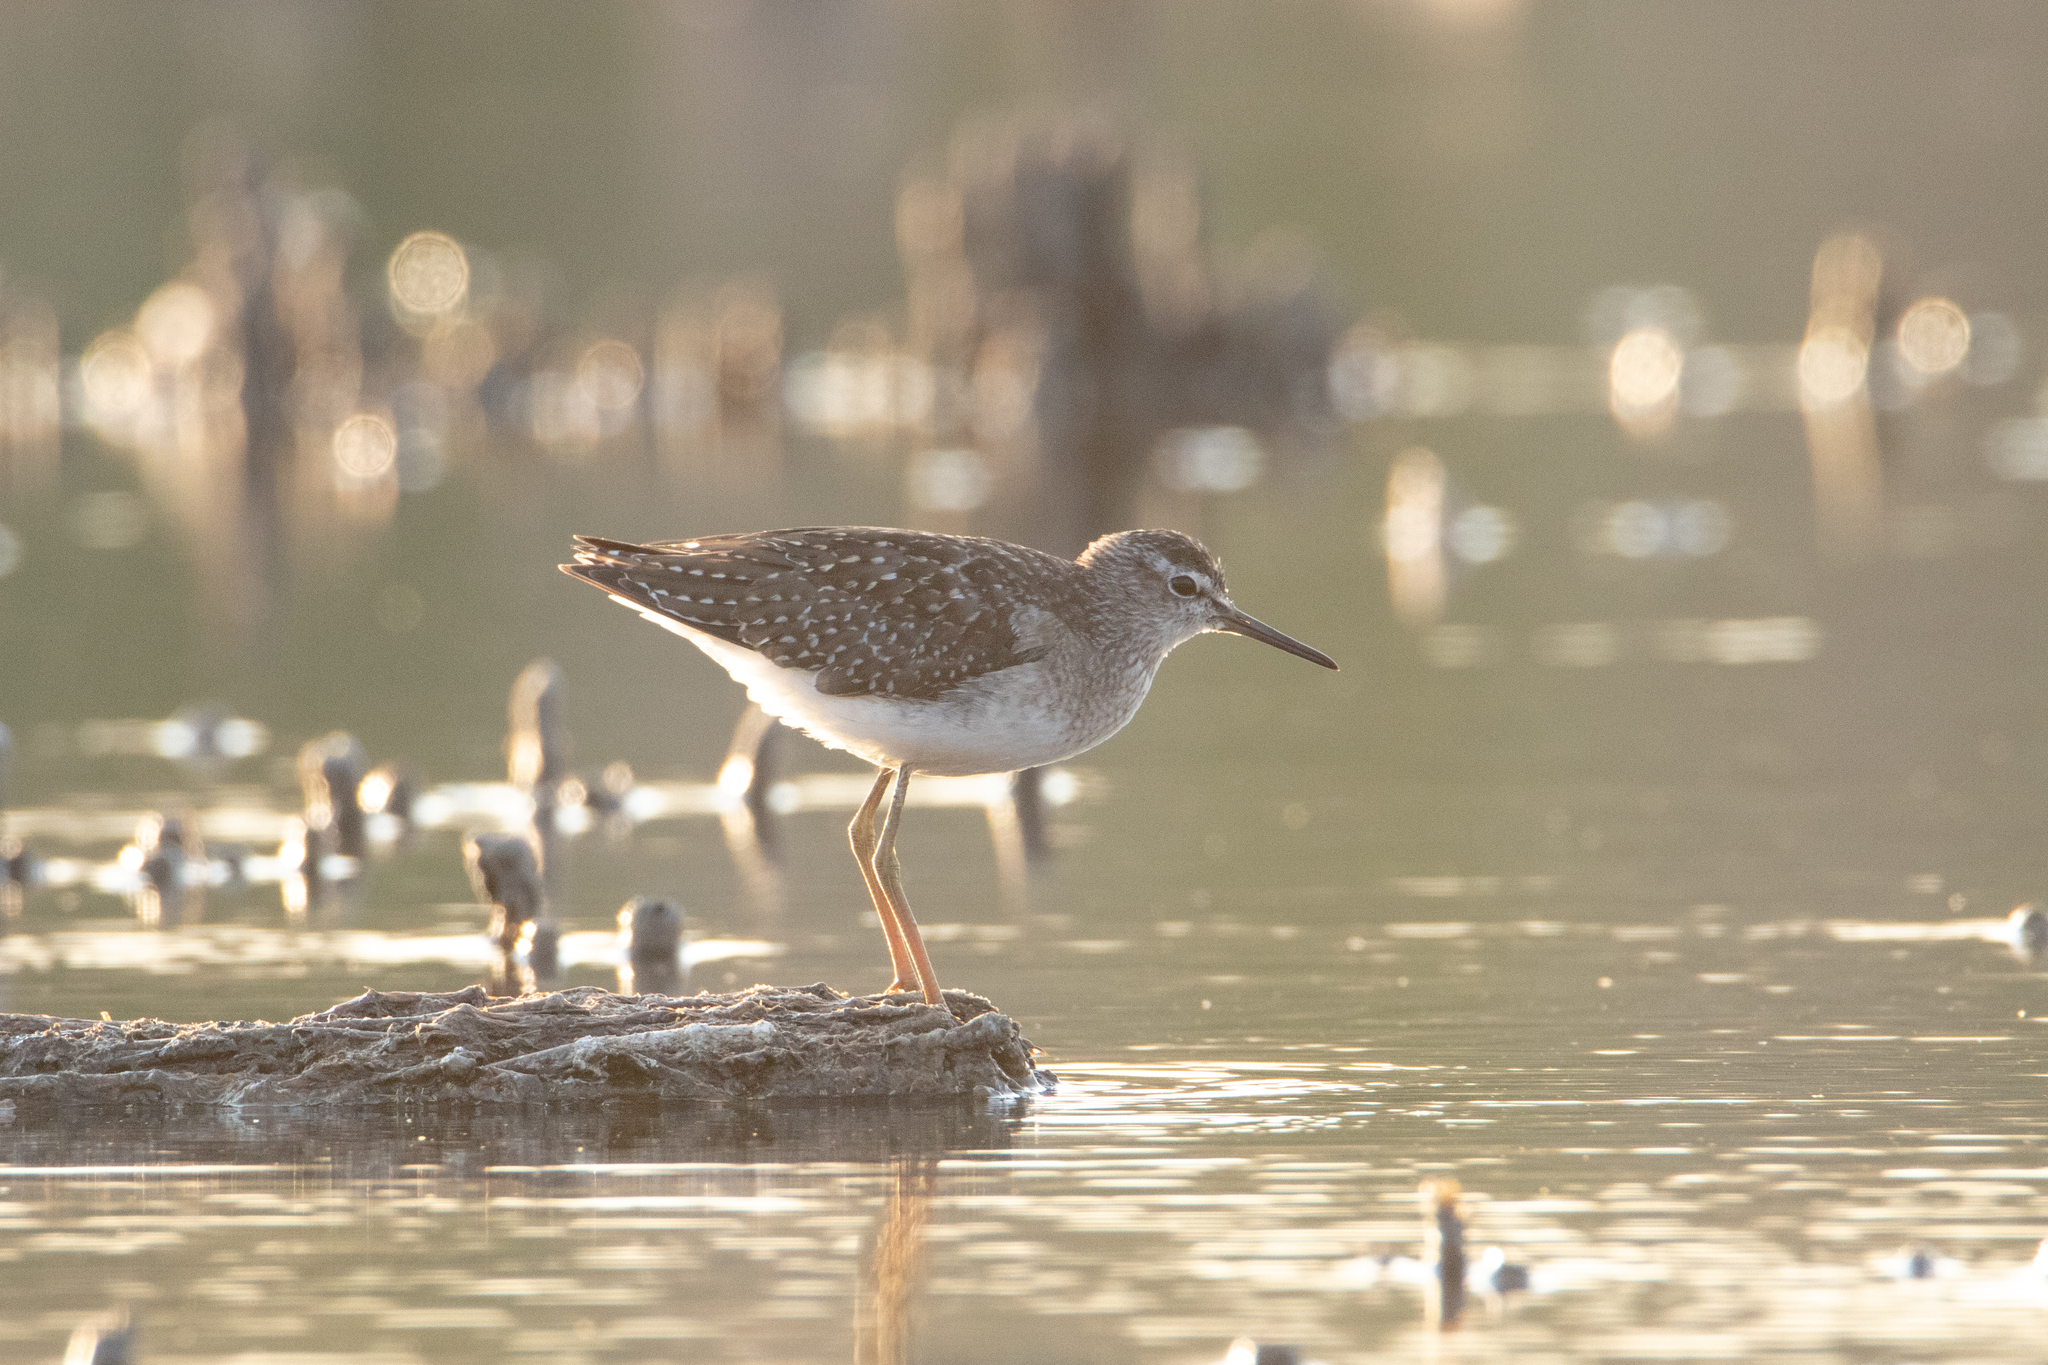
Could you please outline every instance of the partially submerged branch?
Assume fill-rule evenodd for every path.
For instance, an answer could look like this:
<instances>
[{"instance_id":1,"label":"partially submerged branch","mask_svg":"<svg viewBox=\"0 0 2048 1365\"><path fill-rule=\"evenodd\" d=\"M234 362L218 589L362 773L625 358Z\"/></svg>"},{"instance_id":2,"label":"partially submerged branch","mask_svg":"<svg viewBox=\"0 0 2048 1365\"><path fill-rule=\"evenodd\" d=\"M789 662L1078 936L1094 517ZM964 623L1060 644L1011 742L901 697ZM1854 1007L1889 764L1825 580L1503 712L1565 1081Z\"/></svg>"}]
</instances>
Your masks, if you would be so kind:
<instances>
[{"instance_id":1,"label":"partially submerged branch","mask_svg":"<svg viewBox=\"0 0 2048 1365\"><path fill-rule=\"evenodd\" d=\"M586 1104L626 1098L681 1100L875 1096L1022 1095L1049 1090L1054 1077L1031 1064L1032 1049L1014 1021L977 995L948 990L944 1010L905 996L847 996L816 984L802 989L761 986L730 994L620 996L593 986L519 997L491 997L479 986L446 993L371 992L284 1024L63 1020L44 1016L0 1015L0 1099L36 1105L117 1101L175 1104L300 1106L443 1100Z\"/></svg>"}]
</instances>

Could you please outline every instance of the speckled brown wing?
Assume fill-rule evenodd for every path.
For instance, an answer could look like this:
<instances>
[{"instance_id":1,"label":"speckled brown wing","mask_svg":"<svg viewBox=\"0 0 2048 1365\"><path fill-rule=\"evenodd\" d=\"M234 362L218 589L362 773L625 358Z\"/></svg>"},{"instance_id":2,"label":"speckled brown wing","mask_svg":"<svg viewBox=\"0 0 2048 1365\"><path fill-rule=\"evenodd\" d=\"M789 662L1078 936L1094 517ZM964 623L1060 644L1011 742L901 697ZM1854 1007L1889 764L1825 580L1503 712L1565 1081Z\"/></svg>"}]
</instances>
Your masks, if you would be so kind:
<instances>
[{"instance_id":1,"label":"speckled brown wing","mask_svg":"<svg viewBox=\"0 0 2048 1365\"><path fill-rule=\"evenodd\" d=\"M1029 631L1020 632L1015 604L1021 601L1056 604L1069 593L1080 568L1070 561L994 541L872 528L798 528L639 545L578 536L577 560L563 570L645 609L759 653L779 666L814 673L820 693L937 700L973 679L1038 660L1045 651Z\"/></svg>"}]
</instances>

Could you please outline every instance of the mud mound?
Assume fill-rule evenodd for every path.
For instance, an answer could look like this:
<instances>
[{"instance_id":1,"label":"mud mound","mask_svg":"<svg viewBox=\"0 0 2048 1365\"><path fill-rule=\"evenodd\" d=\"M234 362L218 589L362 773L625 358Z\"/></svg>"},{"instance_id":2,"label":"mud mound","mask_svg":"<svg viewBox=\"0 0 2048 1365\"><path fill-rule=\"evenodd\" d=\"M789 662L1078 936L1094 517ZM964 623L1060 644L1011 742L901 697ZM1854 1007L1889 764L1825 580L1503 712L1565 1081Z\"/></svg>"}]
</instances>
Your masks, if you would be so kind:
<instances>
[{"instance_id":1,"label":"mud mound","mask_svg":"<svg viewBox=\"0 0 2048 1365\"><path fill-rule=\"evenodd\" d=\"M282 1024L255 1022L173 1024L150 1019L111 1022L0 1014L0 1098L29 1105L147 1101L172 1104L304 1106L434 1100L472 1100L575 1105L622 1099L730 1099L871 1096L1023 1095L1048 1090L1054 1077L1036 1067L1016 1023L981 996L945 991L946 1008L925 1005L912 996L845 996L823 984L800 988L758 986L732 994L621 996L593 986L517 997L490 997L480 985L449 993L374 992Z\"/></svg>"}]
</instances>

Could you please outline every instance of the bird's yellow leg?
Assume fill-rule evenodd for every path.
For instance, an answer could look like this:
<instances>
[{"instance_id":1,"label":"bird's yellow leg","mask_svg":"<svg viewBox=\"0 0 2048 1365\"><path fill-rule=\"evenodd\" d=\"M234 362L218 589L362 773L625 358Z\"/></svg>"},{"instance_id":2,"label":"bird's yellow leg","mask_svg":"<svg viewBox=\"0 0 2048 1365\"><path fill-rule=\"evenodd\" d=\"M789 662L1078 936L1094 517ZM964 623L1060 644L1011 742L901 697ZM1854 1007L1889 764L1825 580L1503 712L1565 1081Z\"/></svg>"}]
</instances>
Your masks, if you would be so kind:
<instances>
[{"instance_id":1,"label":"bird's yellow leg","mask_svg":"<svg viewBox=\"0 0 2048 1365\"><path fill-rule=\"evenodd\" d=\"M916 973L917 987L928 1005L943 1006L943 997L916 922L902 887L895 847L910 776L909 767L898 770L888 813L882 827L874 861L883 892L890 898L895 911L898 931L906 942ZM902 981L902 970L898 968L898 982Z\"/></svg>"},{"instance_id":2,"label":"bird's yellow leg","mask_svg":"<svg viewBox=\"0 0 2048 1365\"><path fill-rule=\"evenodd\" d=\"M918 990L916 969L897 919L895 906L885 891L876 866L876 852L879 841L876 823L882 800L897 774L884 768L848 827L850 842L888 943L894 978L888 990L892 992Z\"/></svg>"}]
</instances>

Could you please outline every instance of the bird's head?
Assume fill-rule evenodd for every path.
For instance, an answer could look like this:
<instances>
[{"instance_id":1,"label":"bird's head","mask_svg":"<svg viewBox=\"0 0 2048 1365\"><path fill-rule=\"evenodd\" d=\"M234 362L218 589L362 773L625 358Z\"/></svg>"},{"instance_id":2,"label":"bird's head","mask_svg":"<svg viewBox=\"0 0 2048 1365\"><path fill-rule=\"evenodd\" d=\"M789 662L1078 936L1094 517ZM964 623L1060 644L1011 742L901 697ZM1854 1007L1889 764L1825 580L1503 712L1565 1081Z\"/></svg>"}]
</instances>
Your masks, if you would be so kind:
<instances>
[{"instance_id":1,"label":"bird's head","mask_svg":"<svg viewBox=\"0 0 2048 1365\"><path fill-rule=\"evenodd\" d=\"M1339 667L1330 657L1264 624L1234 606L1226 590L1222 567L1203 545L1182 533L1165 530L1132 530L1101 537L1084 551L1078 561L1114 589L1105 599L1121 605L1114 628L1157 637L1143 641L1163 654L1197 634L1214 631L1238 634L1261 641L1331 669Z\"/></svg>"}]
</instances>

